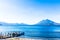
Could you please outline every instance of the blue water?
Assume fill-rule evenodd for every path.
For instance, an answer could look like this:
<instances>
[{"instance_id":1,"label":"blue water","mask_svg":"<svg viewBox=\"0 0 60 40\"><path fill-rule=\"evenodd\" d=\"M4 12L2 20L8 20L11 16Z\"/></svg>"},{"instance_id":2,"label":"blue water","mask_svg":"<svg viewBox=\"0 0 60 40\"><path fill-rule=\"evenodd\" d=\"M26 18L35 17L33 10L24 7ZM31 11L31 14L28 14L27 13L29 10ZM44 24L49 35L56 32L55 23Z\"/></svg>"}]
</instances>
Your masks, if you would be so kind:
<instances>
[{"instance_id":1,"label":"blue water","mask_svg":"<svg viewBox=\"0 0 60 40\"><path fill-rule=\"evenodd\" d=\"M21 31L25 33L26 34L22 36L25 37L23 36L27 37L60 37L60 31L59 33L60 27L60 26L0 26L0 32L4 32L11 31Z\"/></svg>"}]
</instances>

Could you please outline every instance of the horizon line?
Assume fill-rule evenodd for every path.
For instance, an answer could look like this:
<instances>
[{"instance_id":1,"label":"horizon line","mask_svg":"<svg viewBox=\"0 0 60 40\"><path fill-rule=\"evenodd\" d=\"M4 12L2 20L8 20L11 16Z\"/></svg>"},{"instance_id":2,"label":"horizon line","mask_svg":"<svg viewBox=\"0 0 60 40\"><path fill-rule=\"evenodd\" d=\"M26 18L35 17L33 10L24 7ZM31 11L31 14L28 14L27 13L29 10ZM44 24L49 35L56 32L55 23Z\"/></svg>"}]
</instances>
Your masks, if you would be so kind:
<instances>
[{"instance_id":1,"label":"horizon line","mask_svg":"<svg viewBox=\"0 0 60 40\"><path fill-rule=\"evenodd\" d=\"M44 20L49 20L56 23L59 23L52 20L48 19L43 19L39 21L39 22L31 24L30 25L36 24ZM30 23L18 22L14 22L13 23L20 24L28 24ZM11 23L13 22L7 22L2 21L2 22L0 20L0 23Z\"/></svg>"}]
</instances>

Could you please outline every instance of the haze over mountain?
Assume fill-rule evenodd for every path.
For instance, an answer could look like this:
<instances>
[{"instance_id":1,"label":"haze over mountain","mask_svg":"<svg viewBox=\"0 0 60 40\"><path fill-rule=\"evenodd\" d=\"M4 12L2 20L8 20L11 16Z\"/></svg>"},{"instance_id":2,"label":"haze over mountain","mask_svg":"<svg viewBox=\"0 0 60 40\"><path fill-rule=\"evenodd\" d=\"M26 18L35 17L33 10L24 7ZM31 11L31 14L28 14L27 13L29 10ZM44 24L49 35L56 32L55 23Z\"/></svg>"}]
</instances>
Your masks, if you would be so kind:
<instances>
[{"instance_id":1,"label":"haze over mountain","mask_svg":"<svg viewBox=\"0 0 60 40\"><path fill-rule=\"evenodd\" d=\"M60 23L57 23L48 19L44 19L46 20L43 20L33 25L60 25ZM20 26L23 25L21 26L28 25L30 24L20 23L10 23L0 22L0 25L5 26Z\"/></svg>"},{"instance_id":2,"label":"haze over mountain","mask_svg":"<svg viewBox=\"0 0 60 40\"><path fill-rule=\"evenodd\" d=\"M0 26L18 26L27 25L29 24L21 23L10 23L0 22Z\"/></svg>"},{"instance_id":3,"label":"haze over mountain","mask_svg":"<svg viewBox=\"0 0 60 40\"><path fill-rule=\"evenodd\" d=\"M43 20L39 22L36 24L34 25L59 25L59 23L57 23L48 19L44 19L46 20Z\"/></svg>"}]
</instances>

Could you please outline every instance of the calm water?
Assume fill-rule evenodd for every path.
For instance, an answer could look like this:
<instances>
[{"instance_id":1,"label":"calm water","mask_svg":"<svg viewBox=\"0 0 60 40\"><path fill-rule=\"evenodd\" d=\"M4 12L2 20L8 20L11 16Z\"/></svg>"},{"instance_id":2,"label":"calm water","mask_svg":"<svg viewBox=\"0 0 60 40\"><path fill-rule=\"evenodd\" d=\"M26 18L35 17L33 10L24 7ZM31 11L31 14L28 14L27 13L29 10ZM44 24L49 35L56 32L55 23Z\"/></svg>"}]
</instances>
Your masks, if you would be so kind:
<instances>
[{"instance_id":1,"label":"calm water","mask_svg":"<svg viewBox=\"0 0 60 40\"><path fill-rule=\"evenodd\" d=\"M14 31L21 31L25 32L25 35L20 37L34 37L39 38L43 37L46 38L44 37L48 38L46 37L50 38L48 37L52 38L50 37L59 38L60 36L60 31L59 33L60 29L60 26L0 26L0 32L1 32Z\"/></svg>"}]
</instances>

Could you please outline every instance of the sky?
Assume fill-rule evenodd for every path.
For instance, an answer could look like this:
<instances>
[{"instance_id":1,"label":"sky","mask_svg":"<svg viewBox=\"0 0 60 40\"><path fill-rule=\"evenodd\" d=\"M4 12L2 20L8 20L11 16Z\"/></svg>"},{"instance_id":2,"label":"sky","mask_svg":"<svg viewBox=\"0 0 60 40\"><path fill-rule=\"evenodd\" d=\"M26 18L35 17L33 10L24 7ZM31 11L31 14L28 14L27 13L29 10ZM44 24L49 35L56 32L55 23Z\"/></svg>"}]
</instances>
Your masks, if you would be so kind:
<instances>
[{"instance_id":1,"label":"sky","mask_svg":"<svg viewBox=\"0 0 60 40\"><path fill-rule=\"evenodd\" d=\"M58 23L60 23L60 0L0 0L0 22L14 23L20 23L33 24L37 23L42 20L47 19L53 20L54 21Z\"/></svg>"}]
</instances>

